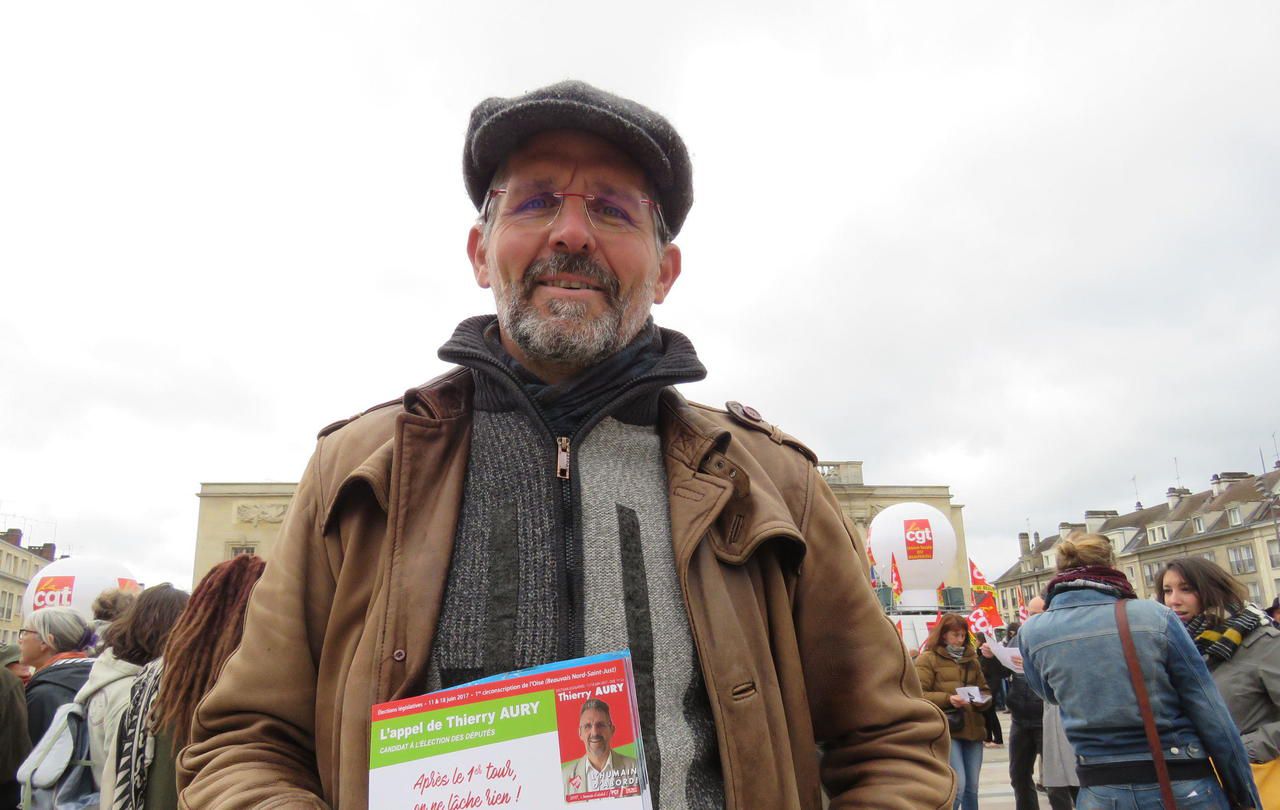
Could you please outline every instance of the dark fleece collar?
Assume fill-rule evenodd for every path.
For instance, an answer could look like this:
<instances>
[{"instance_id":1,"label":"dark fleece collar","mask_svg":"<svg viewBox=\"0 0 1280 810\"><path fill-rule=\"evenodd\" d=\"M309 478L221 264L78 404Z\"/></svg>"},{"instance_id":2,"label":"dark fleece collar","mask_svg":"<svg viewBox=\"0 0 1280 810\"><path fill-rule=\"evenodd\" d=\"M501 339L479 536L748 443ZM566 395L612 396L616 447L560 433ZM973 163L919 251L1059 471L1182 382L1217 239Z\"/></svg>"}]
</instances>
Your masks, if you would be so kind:
<instances>
[{"instance_id":1,"label":"dark fleece collar","mask_svg":"<svg viewBox=\"0 0 1280 810\"><path fill-rule=\"evenodd\" d=\"M656 424L659 391L673 384L702 380L707 374L691 343L683 334L654 325L651 318L628 346L596 366L558 385L546 384L508 354L501 344L496 315L470 317L459 324L451 339L439 349L439 358L471 368L475 384L475 408L488 411L530 410L543 420L553 435L570 437L607 415L631 424Z\"/></svg>"}]
</instances>

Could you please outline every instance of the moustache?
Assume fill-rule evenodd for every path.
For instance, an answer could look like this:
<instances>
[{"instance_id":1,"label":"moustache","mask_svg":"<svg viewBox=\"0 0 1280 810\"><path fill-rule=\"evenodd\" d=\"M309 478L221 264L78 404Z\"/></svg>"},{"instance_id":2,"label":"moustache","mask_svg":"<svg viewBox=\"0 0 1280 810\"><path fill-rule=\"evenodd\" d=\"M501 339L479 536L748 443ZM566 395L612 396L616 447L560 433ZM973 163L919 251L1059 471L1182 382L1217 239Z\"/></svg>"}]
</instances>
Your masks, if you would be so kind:
<instances>
[{"instance_id":1,"label":"moustache","mask_svg":"<svg viewBox=\"0 0 1280 810\"><path fill-rule=\"evenodd\" d=\"M538 283L548 276L562 273L576 275L600 287L610 303L616 302L620 294L620 285L616 277L602 265L587 255L558 253L547 259L534 260L526 270L521 281L522 293L525 298L531 296Z\"/></svg>"}]
</instances>

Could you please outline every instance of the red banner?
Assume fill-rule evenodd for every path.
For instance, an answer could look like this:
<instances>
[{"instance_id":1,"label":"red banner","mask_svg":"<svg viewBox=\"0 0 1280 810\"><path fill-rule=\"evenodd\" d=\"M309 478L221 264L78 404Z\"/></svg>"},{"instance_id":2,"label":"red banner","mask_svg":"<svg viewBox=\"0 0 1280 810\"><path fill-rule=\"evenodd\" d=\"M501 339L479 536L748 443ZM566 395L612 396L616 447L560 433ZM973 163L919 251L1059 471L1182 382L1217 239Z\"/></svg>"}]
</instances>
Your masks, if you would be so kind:
<instances>
[{"instance_id":1,"label":"red banner","mask_svg":"<svg viewBox=\"0 0 1280 810\"><path fill-rule=\"evenodd\" d=\"M985 593L974 610L968 615L968 620L971 631L976 634L980 632L990 637L993 633L995 628L1004 626L1004 622L999 613L993 596L989 593Z\"/></svg>"},{"instance_id":2,"label":"red banner","mask_svg":"<svg viewBox=\"0 0 1280 810\"><path fill-rule=\"evenodd\" d=\"M904 590L902 583L898 567L896 561L896 556L891 553L891 586L895 602L900 598Z\"/></svg>"},{"instance_id":3,"label":"red banner","mask_svg":"<svg viewBox=\"0 0 1280 810\"><path fill-rule=\"evenodd\" d=\"M907 556L907 560L932 560L934 555L934 536L928 519L909 519L904 521L904 537Z\"/></svg>"},{"instance_id":4,"label":"red banner","mask_svg":"<svg viewBox=\"0 0 1280 810\"><path fill-rule=\"evenodd\" d=\"M1026 622L1029 617L1028 610L1024 602L1023 590L1019 585L1016 592L1017 594L1018 614L1020 622Z\"/></svg>"},{"instance_id":5,"label":"red banner","mask_svg":"<svg viewBox=\"0 0 1280 810\"><path fill-rule=\"evenodd\" d=\"M973 606L979 606L982 594L988 594L994 597L995 591L994 587L988 582L983 574L978 568L970 557L969 562Z\"/></svg>"}]
</instances>

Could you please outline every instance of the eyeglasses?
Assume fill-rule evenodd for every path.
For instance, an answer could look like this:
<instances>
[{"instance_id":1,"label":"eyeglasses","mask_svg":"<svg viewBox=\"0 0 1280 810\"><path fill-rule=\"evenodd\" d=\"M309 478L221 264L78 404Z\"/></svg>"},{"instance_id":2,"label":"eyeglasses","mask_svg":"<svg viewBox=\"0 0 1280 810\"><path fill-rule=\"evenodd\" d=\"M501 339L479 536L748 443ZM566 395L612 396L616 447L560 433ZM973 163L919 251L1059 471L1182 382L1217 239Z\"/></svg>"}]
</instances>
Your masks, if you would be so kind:
<instances>
[{"instance_id":1,"label":"eyeglasses","mask_svg":"<svg viewBox=\"0 0 1280 810\"><path fill-rule=\"evenodd\" d=\"M18 637L22 638L24 634L33 634L38 636L38 631L32 629L22 628L18 631Z\"/></svg>"},{"instance_id":2,"label":"eyeglasses","mask_svg":"<svg viewBox=\"0 0 1280 810\"><path fill-rule=\"evenodd\" d=\"M514 184L508 187L490 190L481 218L487 220L491 213L512 225L534 229L549 227L556 219L567 198L577 198L582 200L588 221L595 230L605 233L640 233L643 229L642 224L647 215L652 217L656 233L664 232L660 205L654 200L634 190L614 190L598 193L574 193ZM507 203L500 211L494 211L494 200L505 196Z\"/></svg>"}]
</instances>

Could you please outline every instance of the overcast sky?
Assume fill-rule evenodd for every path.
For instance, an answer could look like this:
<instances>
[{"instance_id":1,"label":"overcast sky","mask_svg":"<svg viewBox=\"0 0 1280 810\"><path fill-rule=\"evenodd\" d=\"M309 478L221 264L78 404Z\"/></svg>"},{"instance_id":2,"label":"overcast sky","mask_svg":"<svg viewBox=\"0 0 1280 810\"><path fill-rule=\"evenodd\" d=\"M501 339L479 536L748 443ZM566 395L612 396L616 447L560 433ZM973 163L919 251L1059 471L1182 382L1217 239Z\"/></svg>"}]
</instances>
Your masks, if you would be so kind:
<instances>
[{"instance_id":1,"label":"overcast sky","mask_svg":"<svg viewBox=\"0 0 1280 810\"><path fill-rule=\"evenodd\" d=\"M476 287L463 247L474 214L461 183L462 135L473 104L574 76L632 97L668 115L694 155L696 202L680 237L685 271L656 320L691 337L711 374L685 394L706 403L743 400L830 459L862 459L868 484L948 484L964 510L970 553L992 578L1015 559L1017 531L1052 532L1087 509L1126 509L1160 500L1175 480L1200 491L1214 471L1257 470L1280 428L1280 149L1280 7L1274 3L644 3L616 13L594 3L7 2L0 14L0 521L69 553L125 558L143 581L190 584L200 482L297 480L321 426L397 395L445 368L434 354L462 317L493 310L490 294Z\"/></svg>"}]
</instances>

